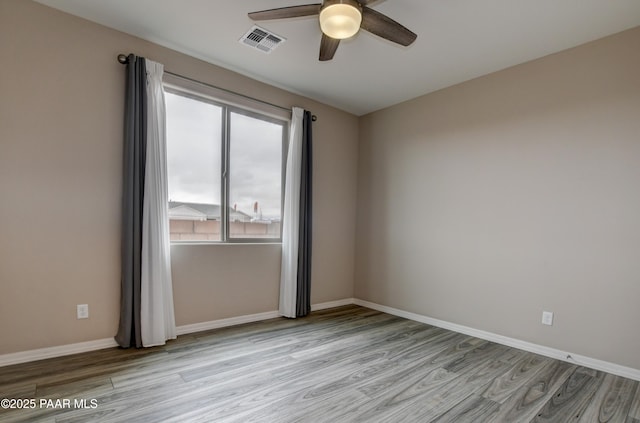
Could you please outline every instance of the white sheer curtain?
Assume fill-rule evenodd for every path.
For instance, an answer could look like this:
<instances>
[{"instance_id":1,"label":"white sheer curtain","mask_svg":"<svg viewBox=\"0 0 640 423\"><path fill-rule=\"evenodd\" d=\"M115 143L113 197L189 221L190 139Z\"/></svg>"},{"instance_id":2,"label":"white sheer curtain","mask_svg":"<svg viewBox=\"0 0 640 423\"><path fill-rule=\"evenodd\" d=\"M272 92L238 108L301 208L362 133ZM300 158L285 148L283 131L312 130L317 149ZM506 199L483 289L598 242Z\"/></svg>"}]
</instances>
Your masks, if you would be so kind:
<instances>
[{"instance_id":1,"label":"white sheer curtain","mask_svg":"<svg viewBox=\"0 0 640 423\"><path fill-rule=\"evenodd\" d=\"M170 245L167 209L167 198L168 194L167 183L165 103L162 81L163 65L146 59L147 77L147 131L146 164L143 209L141 266L141 294L140 316L142 345L147 347L165 344L166 340L176 338L170 259Z\"/></svg>"},{"instance_id":2,"label":"white sheer curtain","mask_svg":"<svg viewBox=\"0 0 640 423\"><path fill-rule=\"evenodd\" d=\"M292 119L286 166L285 192L284 196L282 254L279 312L284 317L296 318L297 275L298 265L299 221L300 194L301 174L302 146L303 123L304 109L296 107L292 108Z\"/></svg>"}]
</instances>

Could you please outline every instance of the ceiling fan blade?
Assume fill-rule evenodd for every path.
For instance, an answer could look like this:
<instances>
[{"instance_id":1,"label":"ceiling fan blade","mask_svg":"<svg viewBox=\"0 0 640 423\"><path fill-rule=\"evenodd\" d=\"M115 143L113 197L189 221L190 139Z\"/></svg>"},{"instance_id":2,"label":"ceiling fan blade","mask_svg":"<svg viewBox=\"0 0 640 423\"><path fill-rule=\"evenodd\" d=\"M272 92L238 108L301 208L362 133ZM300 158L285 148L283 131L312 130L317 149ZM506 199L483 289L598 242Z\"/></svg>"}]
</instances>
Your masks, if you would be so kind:
<instances>
[{"instance_id":1,"label":"ceiling fan blade","mask_svg":"<svg viewBox=\"0 0 640 423\"><path fill-rule=\"evenodd\" d=\"M339 45L340 41L339 39L334 39L322 33L322 38L320 47L319 60L322 61L327 61L332 59Z\"/></svg>"},{"instance_id":2,"label":"ceiling fan blade","mask_svg":"<svg viewBox=\"0 0 640 423\"><path fill-rule=\"evenodd\" d=\"M321 4L308 4L306 5L294 6L272 9L248 13L249 18L255 21L279 19L299 17L310 16L319 14L321 8Z\"/></svg>"},{"instance_id":3,"label":"ceiling fan blade","mask_svg":"<svg viewBox=\"0 0 640 423\"><path fill-rule=\"evenodd\" d=\"M417 35L400 24L385 15L367 7L363 7L361 28L365 30L388 40L404 46L407 46L414 42L417 37Z\"/></svg>"},{"instance_id":4,"label":"ceiling fan blade","mask_svg":"<svg viewBox=\"0 0 640 423\"><path fill-rule=\"evenodd\" d=\"M366 6L372 3L379 1L380 0L355 0L363 6Z\"/></svg>"}]
</instances>

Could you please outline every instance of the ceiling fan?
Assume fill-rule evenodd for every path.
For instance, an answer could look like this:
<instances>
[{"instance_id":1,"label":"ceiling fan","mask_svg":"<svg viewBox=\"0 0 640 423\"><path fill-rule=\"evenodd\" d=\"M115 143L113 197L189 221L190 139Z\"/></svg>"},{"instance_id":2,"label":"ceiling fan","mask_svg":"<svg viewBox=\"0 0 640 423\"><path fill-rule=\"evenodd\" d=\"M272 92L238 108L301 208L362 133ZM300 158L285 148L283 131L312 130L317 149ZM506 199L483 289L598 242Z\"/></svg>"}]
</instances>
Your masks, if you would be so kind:
<instances>
[{"instance_id":1,"label":"ceiling fan","mask_svg":"<svg viewBox=\"0 0 640 423\"><path fill-rule=\"evenodd\" d=\"M362 29L400 45L407 46L414 42L417 35L392 19L366 6L377 0L325 0L320 4L311 4L278 8L248 13L249 18L255 21L279 19L318 15L322 34L319 57L319 61L327 61L332 59L339 45L341 39L350 38Z\"/></svg>"}]
</instances>

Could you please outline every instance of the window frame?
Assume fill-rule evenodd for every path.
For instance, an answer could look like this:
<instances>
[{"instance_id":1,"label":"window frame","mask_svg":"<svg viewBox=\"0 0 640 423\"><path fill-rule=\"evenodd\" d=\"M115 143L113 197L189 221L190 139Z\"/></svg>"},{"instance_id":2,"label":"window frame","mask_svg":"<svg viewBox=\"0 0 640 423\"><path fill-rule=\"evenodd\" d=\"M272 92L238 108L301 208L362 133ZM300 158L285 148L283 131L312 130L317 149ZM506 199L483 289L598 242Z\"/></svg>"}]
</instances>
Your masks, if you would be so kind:
<instances>
[{"instance_id":1,"label":"window frame","mask_svg":"<svg viewBox=\"0 0 640 423\"><path fill-rule=\"evenodd\" d=\"M165 92L181 96L213 105L222 109L221 142L221 159L220 174L221 178L220 197L220 240L173 240L170 244L278 244L282 242L284 202L286 167L291 117L291 112L264 103L260 101L192 80L164 73L163 84ZM231 148L231 112L282 126L281 194L280 211L281 209L279 236L270 238L235 238L230 235L230 228L229 211L231 206L229 199L230 192Z\"/></svg>"}]
</instances>

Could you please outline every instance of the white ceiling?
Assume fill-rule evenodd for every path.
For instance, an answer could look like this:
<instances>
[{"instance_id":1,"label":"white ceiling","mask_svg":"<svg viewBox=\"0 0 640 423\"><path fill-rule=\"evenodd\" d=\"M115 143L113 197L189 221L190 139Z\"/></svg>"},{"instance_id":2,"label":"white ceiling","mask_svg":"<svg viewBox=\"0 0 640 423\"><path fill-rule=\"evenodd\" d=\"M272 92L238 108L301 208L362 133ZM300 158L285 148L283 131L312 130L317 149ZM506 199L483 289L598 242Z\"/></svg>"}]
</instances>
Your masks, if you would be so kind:
<instances>
[{"instance_id":1,"label":"white ceiling","mask_svg":"<svg viewBox=\"0 0 640 423\"><path fill-rule=\"evenodd\" d=\"M418 34L416 42L408 47L401 47L361 30L354 38L342 42L333 61L318 62L320 31L316 17L260 22L259 25L288 39L269 55L240 44L238 40L254 24L247 16L247 12L321 1L309 0L37 0L44 4L139 37L351 112L362 115L467 80L575 46L640 25L640 0L380 0L372 3L371 7L387 15Z\"/></svg>"}]
</instances>

